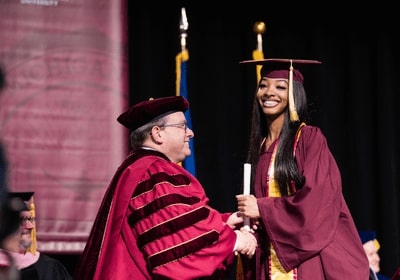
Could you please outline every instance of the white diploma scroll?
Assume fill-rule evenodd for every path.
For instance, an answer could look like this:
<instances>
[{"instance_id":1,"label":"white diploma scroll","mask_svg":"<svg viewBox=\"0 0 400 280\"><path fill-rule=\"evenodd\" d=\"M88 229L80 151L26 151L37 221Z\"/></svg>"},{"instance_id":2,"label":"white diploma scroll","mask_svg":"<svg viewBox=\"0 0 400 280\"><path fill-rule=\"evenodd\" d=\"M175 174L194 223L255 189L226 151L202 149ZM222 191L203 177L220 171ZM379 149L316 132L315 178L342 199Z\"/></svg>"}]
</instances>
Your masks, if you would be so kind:
<instances>
[{"instance_id":1,"label":"white diploma scroll","mask_svg":"<svg viewBox=\"0 0 400 280\"><path fill-rule=\"evenodd\" d=\"M243 193L244 195L248 195L250 194L251 168L251 164L247 163L244 164L243 181ZM250 231L250 218L244 218L244 226L246 230Z\"/></svg>"}]
</instances>

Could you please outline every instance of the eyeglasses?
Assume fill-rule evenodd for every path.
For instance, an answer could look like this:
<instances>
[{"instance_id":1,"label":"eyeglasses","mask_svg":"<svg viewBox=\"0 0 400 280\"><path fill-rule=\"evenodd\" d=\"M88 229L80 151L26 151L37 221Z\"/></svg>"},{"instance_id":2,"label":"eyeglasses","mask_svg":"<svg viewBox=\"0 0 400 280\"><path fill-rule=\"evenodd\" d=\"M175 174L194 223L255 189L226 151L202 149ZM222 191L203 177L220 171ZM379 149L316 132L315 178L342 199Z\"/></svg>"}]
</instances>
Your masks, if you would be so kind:
<instances>
[{"instance_id":1,"label":"eyeglasses","mask_svg":"<svg viewBox=\"0 0 400 280\"><path fill-rule=\"evenodd\" d=\"M22 226L26 226L26 225L28 221L32 224L34 224L36 220L35 217L20 217L20 225Z\"/></svg>"},{"instance_id":2,"label":"eyeglasses","mask_svg":"<svg viewBox=\"0 0 400 280\"><path fill-rule=\"evenodd\" d=\"M185 134L188 128L187 123L179 123L177 124L168 124L160 126L161 127L174 127L181 128L185 130Z\"/></svg>"}]
</instances>

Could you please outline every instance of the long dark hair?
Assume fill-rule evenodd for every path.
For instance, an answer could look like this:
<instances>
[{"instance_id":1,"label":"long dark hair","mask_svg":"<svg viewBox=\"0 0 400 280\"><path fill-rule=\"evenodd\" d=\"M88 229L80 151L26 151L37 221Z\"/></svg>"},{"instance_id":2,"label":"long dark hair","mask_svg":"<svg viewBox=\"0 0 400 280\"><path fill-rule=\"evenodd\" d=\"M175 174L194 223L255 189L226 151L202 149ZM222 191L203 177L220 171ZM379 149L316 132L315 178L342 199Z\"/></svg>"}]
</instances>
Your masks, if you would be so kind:
<instances>
[{"instance_id":1,"label":"long dark hair","mask_svg":"<svg viewBox=\"0 0 400 280\"><path fill-rule=\"evenodd\" d=\"M301 123L305 122L308 117L307 99L305 90L303 84L298 81L293 81L293 90L296 109L300 120L295 122L290 122L289 117L289 108L287 107L282 131L279 138L275 162L275 172L274 176L277 181L282 196L290 195L292 187L293 185L297 191L299 189L304 185L304 178L299 172L293 151L296 135ZM247 158L247 162L253 166L252 171L254 179L254 175L260 155L260 151L263 141L268 135L269 129L266 118L258 102L256 94L255 94L252 111L249 144Z\"/></svg>"}]
</instances>

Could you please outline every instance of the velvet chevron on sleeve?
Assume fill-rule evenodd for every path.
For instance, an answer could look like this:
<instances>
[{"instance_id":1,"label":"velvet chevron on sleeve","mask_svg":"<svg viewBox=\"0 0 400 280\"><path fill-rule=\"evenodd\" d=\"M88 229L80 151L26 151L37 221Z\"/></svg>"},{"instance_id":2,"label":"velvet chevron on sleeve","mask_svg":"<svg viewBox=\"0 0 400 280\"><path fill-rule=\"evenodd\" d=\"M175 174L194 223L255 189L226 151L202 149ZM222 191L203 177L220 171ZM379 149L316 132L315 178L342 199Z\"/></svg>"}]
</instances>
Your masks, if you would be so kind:
<instances>
[{"instance_id":1,"label":"velvet chevron on sleeve","mask_svg":"<svg viewBox=\"0 0 400 280\"><path fill-rule=\"evenodd\" d=\"M80 268L77 272L76 279L83 279L88 276L85 262L91 263L91 272L94 279L128 279L133 276L137 279L192 279L208 277L216 279L215 275L219 275L227 270L227 266L231 264L234 258L233 249L236 238L234 231L225 224L226 216L207 205L209 201L200 183L192 175L179 165L171 162L157 151L139 150L130 155L129 164L123 164L110 186L108 194L113 193L112 199L104 198L102 209L105 205L108 211L99 211L103 217L98 217L90 238L96 235L96 240L104 240L93 248L90 241L86 246ZM96 257L93 261L90 256L94 251ZM101 230L96 229L96 225L102 225Z\"/></svg>"}]
</instances>

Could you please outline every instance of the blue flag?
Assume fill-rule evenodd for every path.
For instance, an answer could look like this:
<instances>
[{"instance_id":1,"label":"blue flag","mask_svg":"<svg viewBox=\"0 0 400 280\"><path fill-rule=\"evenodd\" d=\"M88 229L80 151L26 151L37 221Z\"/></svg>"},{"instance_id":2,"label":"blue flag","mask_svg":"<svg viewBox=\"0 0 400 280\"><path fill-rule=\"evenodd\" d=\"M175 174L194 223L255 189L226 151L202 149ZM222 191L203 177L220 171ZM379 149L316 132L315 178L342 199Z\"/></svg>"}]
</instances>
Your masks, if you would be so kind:
<instances>
[{"instance_id":1,"label":"blue flag","mask_svg":"<svg viewBox=\"0 0 400 280\"><path fill-rule=\"evenodd\" d=\"M176 57L176 74L177 78L176 85L176 91L177 89L176 95L185 97L189 101L188 95L187 84L187 66L189 58L189 54L187 50L180 52ZM189 146L191 150L191 155L185 159L183 163L183 167L194 176L196 176L195 157L194 143L194 139L190 137ZM184 113L186 118L188 127L192 129L192 123L191 119L190 108Z\"/></svg>"}]
</instances>

